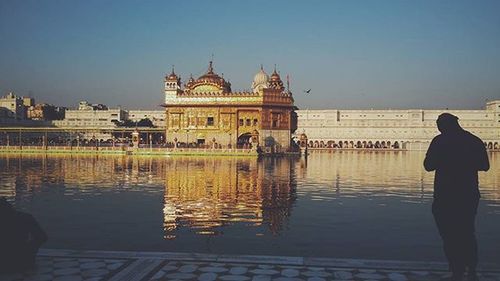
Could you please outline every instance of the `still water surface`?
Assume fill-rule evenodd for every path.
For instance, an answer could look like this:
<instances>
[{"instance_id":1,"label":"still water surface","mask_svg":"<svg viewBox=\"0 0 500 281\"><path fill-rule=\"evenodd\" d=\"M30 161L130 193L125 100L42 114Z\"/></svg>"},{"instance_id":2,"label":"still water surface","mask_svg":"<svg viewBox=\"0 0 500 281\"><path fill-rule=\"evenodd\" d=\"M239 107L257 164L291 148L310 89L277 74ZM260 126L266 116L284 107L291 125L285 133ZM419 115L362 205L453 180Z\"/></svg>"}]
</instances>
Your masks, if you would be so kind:
<instances>
[{"instance_id":1,"label":"still water surface","mask_svg":"<svg viewBox=\"0 0 500 281\"><path fill-rule=\"evenodd\" d=\"M430 210L433 176L422 169L423 152L339 152L312 153L308 158L268 158L260 159L220 157L174 157L80 156L26 156L0 155L0 196L6 196L16 207L34 214L51 238L45 247L57 248L119 250L176 251L235 254L251 254L417 260L444 260L441 245ZM490 154L491 170L487 173L480 173L480 186L482 197L477 219L480 259L500 263L500 154Z\"/></svg>"}]
</instances>

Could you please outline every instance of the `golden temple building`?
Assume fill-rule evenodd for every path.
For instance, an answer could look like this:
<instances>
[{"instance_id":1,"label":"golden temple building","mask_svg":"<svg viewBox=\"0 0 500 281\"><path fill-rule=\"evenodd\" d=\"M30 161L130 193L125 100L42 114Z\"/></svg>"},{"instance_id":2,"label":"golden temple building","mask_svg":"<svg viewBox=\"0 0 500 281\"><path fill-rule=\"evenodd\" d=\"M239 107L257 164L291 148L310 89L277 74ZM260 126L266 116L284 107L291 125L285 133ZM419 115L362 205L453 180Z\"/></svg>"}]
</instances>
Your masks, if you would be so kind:
<instances>
[{"instance_id":1,"label":"golden temple building","mask_svg":"<svg viewBox=\"0 0 500 281\"><path fill-rule=\"evenodd\" d=\"M228 148L259 148L266 152L282 152L291 150L291 137L297 126L294 102L291 91L285 88L280 76L275 68L271 76L267 75L263 68L255 75L252 85L252 91L232 92L230 83L213 71L213 65L210 61L207 72L197 79L191 78L182 86L180 77L176 75L173 69L171 73L165 77L165 104L163 105L166 109L166 141L180 147L186 146L193 147Z\"/></svg>"}]
</instances>

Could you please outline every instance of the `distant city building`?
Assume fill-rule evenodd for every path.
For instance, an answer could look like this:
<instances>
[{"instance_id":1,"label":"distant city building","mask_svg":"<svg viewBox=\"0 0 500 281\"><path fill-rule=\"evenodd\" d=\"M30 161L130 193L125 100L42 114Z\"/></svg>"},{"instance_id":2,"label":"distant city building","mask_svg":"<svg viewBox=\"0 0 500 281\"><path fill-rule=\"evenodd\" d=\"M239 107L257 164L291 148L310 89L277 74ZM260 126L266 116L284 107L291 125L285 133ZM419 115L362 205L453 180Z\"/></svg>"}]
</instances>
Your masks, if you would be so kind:
<instances>
[{"instance_id":1,"label":"distant city building","mask_svg":"<svg viewBox=\"0 0 500 281\"><path fill-rule=\"evenodd\" d=\"M101 104L90 104L83 100L79 105L78 109L67 109L65 112L65 118L62 120L56 120L51 123L57 127L76 129L96 129L96 133L87 133L81 136L87 139L93 138L106 140L112 138L111 133L97 133L97 129L107 129L116 128L116 123L125 121L127 116L126 110L118 109L110 109L106 106Z\"/></svg>"},{"instance_id":2,"label":"distant city building","mask_svg":"<svg viewBox=\"0 0 500 281\"><path fill-rule=\"evenodd\" d=\"M275 69L270 78L262 69L255 75L251 91L239 92L232 92L230 83L214 72L212 62L210 62L207 72L197 79L190 77L186 85L181 85L181 79L173 72L165 77L166 136L167 142L176 143L185 143L202 145L239 146L253 147L257 145L267 150L288 150L291 145L291 134L296 130L296 125L294 100L290 91L284 87L280 76Z\"/></svg>"},{"instance_id":3,"label":"distant city building","mask_svg":"<svg viewBox=\"0 0 500 281\"><path fill-rule=\"evenodd\" d=\"M335 109L321 110L298 110L298 128L295 136L298 141L302 133L308 137L308 146L314 148L401 148L411 150L425 150L434 136L439 134L436 124L437 117L444 112L448 112L457 116L462 127L481 138L489 149L500 149L500 100L487 102L485 110L427 110L419 109L397 110L339 110Z\"/></svg>"},{"instance_id":4,"label":"distant city building","mask_svg":"<svg viewBox=\"0 0 500 281\"><path fill-rule=\"evenodd\" d=\"M27 108L31 106L34 106L35 104L35 99L31 97L22 97L23 103L23 105Z\"/></svg>"},{"instance_id":5,"label":"distant city building","mask_svg":"<svg viewBox=\"0 0 500 281\"><path fill-rule=\"evenodd\" d=\"M37 105L30 106L27 111L27 118L33 120L44 120L48 121L53 120L60 120L64 119L65 109L64 107L57 107L53 105L47 104L35 104Z\"/></svg>"},{"instance_id":6,"label":"distant city building","mask_svg":"<svg viewBox=\"0 0 500 281\"><path fill-rule=\"evenodd\" d=\"M165 119L165 111L163 110L129 110L127 119L132 121L134 122L138 122L145 119L149 119L155 127L159 127L162 128L166 126Z\"/></svg>"},{"instance_id":7,"label":"distant city building","mask_svg":"<svg viewBox=\"0 0 500 281\"><path fill-rule=\"evenodd\" d=\"M26 119L26 107L24 104L24 100L25 98L14 95L14 93L10 92L8 94L1 98L0 99L0 108L4 108L3 111L7 111L5 118L10 118L20 120Z\"/></svg>"},{"instance_id":8,"label":"distant city building","mask_svg":"<svg viewBox=\"0 0 500 281\"><path fill-rule=\"evenodd\" d=\"M95 110L108 110L108 108L106 105L102 104L91 104L86 101L80 101L79 104L78 110L82 111Z\"/></svg>"}]
</instances>

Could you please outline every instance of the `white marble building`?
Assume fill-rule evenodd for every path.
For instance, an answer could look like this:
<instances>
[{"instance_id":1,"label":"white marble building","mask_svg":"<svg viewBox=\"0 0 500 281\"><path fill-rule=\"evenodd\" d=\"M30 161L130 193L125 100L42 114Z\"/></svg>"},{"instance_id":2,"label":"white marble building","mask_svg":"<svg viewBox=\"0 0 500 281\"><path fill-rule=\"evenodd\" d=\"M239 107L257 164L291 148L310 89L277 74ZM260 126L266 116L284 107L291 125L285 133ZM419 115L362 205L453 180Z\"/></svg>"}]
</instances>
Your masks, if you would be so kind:
<instances>
[{"instance_id":1,"label":"white marble building","mask_svg":"<svg viewBox=\"0 0 500 281\"><path fill-rule=\"evenodd\" d=\"M154 126L162 128L166 126L166 122L165 121L166 115L165 110L129 110L128 113L128 119L135 122L138 122L143 119L147 119L151 120Z\"/></svg>"},{"instance_id":2,"label":"white marble building","mask_svg":"<svg viewBox=\"0 0 500 281\"><path fill-rule=\"evenodd\" d=\"M487 102L485 110L425 110L421 109L393 110L339 110L335 109L321 110L297 110L298 118L298 128L295 133L295 139L298 140L301 134L305 133L308 138L308 146L312 148L377 148L417 150L426 150L433 137L439 134L436 124L437 117L444 112L448 112L457 116L462 127L481 138L489 149L500 149L500 100Z\"/></svg>"},{"instance_id":3,"label":"white marble building","mask_svg":"<svg viewBox=\"0 0 500 281\"><path fill-rule=\"evenodd\" d=\"M98 130L116 128L116 122L121 122L125 120L127 116L127 112L121 109L109 109L104 105L99 104L95 105L90 104L83 100L79 105L78 109L69 109L65 111L65 118L62 120L53 120L52 123L55 127L68 128L76 130L81 129L95 129L95 132L90 132L81 133L81 137L84 139L101 139L106 140L112 138L111 133L102 133Z\"/></svg>"},{"instance_id":4,"label":"white marble building","mask_svg":"<svg viewBox=\"0 0 500 281\"><path fill-rule=\"evenodd\" d=\"M30 98L20 97L15 95L10 91L8 94L0 98L0 108L2 108L0 117L5 118L9 118L18 120L22 120L26 119L26 107L24 103L25 99L29 102Z\"/></svg>"}]
</instances>

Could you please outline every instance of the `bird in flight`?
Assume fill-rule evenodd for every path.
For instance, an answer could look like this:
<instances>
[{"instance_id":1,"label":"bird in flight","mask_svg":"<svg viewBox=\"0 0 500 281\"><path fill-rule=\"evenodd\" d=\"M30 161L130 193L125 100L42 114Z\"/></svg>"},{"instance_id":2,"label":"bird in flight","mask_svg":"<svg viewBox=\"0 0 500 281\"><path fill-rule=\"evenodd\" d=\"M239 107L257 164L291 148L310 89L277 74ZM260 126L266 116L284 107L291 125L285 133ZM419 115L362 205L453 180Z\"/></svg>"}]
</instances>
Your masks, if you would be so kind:
<instances>
[{"instance_id":1,"label":"bird in flight","mask_svg":"<svg viewBox=\"0 0 500 281\"><path fill-rule=\"evenodd\" d=\"M309 90L304 90L304 94L305 93L309 94L311 91L311 89L307 89Z\"/></svg>"}]
</instances>

